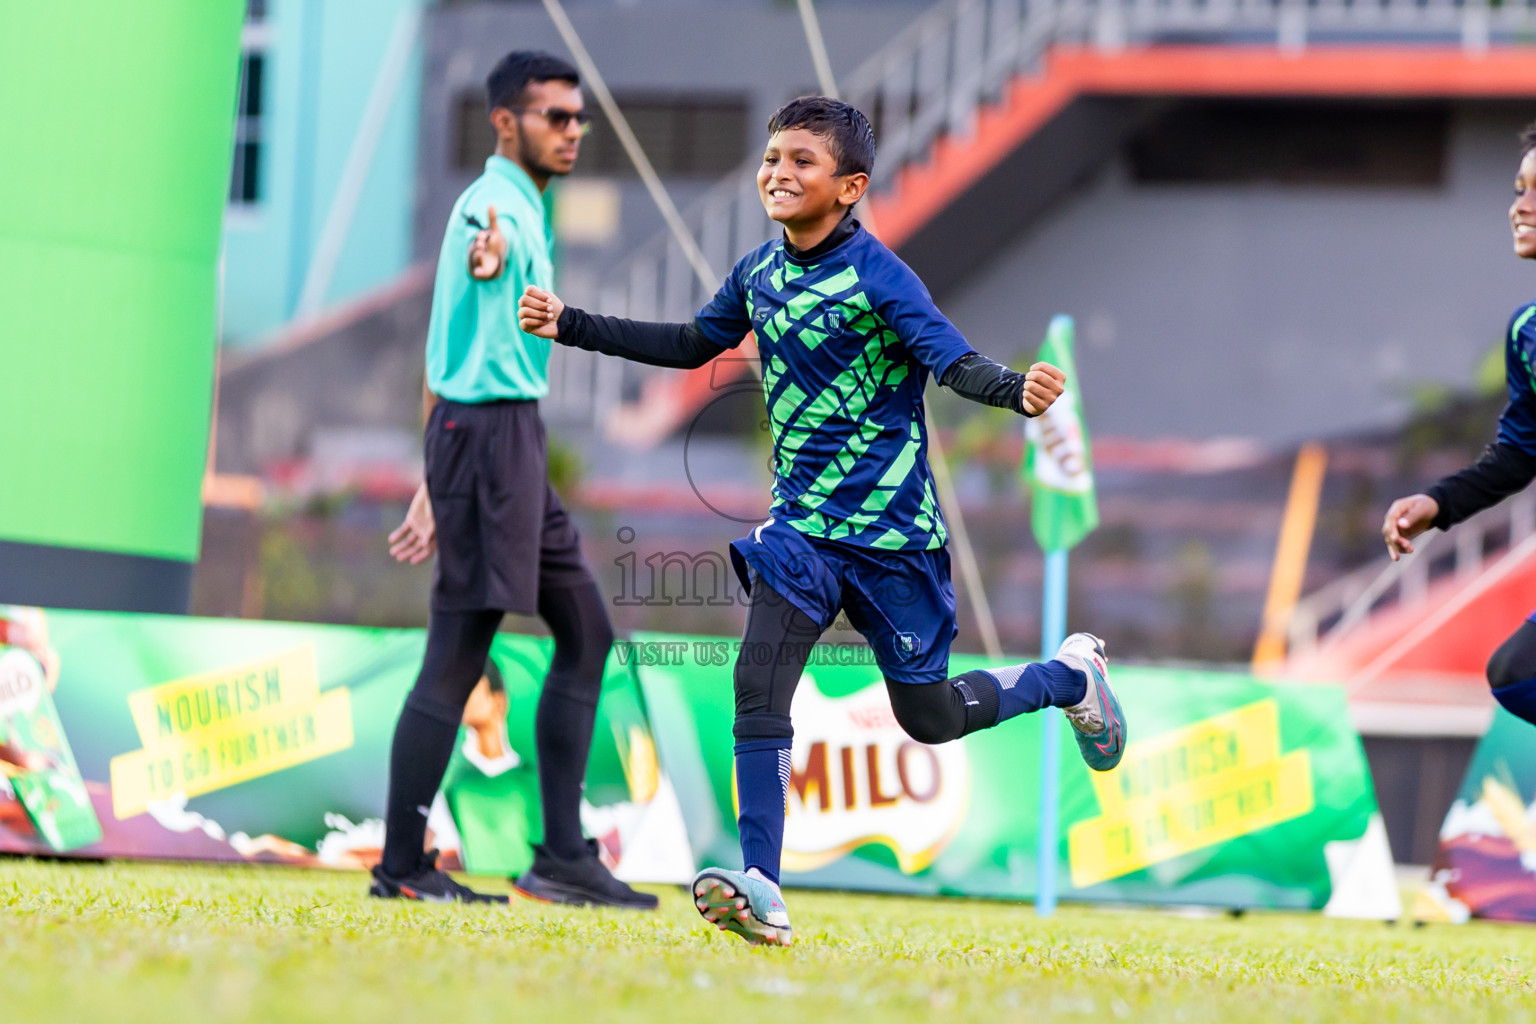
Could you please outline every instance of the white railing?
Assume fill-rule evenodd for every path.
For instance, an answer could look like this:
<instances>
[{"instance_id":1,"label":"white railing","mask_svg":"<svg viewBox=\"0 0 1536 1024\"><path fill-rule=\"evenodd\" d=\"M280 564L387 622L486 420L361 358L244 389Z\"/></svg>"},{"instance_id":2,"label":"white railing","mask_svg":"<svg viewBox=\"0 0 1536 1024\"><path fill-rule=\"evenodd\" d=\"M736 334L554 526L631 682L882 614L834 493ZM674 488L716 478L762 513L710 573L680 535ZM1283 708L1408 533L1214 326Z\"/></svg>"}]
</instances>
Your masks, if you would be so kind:
<instances>
[{"instance_id":1,"label":"white railing","mask_svg":"<svg viewBox=\"0 0 1536 1024\"><path fill-rule=\"evenodd\" d=\"M1374 612L1394 607L1417 607L1425 604L1430 580L1453 576L1460 581L1475 578L1492 561L1536 532L1536 491L1523 492L1442 534L1433 530L1416 540L1416 553L1396 562L1374 563L1335 580L1297 602L1288 629L1288 655L1303 658L1325 650L1341 641Z\"/></svg>"},{"instance_id":2,"label":"white railing","mask_svg":"<svg viewBox=\"0 0 1536 1024\"><path fill-rule=\"evenodd\" d=\"M1267 43L1289 53L1305 48L1308 42L1457 41L1470 52L1481 52L1494 42L1526 39L1536 26L1535 0L1360 0L942 0L845 79L843 94L874 120L880 149L873 189L887 189L904 167L927 159L940 135L970 135L982 106L998 102L1014 75L1036 73L1048 47L1058 44L1086 45L1106 52L1161 44ZM686 320L710 297L677 243L664 231L632 254L609 277L601 309L610 314L651 319ZM715 274L723 276L737 258L771 236L773 230L755 191L755 158L724 179L683 214ZM566 412L600 426L613 407L597 399L617 394L620 384L601 369L603 361L585 352L562 352L558 358L570 380ZM630 368L627 373L677 372Z\"/></svg>"}]
</instances>

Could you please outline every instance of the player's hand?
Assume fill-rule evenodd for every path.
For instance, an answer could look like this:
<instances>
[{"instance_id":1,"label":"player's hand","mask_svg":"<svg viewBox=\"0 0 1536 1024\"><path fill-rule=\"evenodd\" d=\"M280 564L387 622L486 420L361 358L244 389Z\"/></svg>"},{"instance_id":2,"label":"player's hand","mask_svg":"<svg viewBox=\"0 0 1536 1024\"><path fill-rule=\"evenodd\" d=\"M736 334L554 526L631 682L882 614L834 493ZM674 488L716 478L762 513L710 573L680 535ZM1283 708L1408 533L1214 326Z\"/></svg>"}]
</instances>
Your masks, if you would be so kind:
<instances>
[{"instance_id":1,"label":"player's hand","mask_svg":"<svg viewBox=\"0 0 1536 1024\"><path fill-rule=\"evenodd\" d=\"M1031 366L1025 377L1022 400L1025 416L1036 416L1048 409L1063 392L1066 381L1064 372L1053 364L1038 362Z\"/></svg>"},{"instance_id":2,"label":"player's hand","mask_svg":"<svg viewBox=\"0 0 1536 1024\"><path fill-rule=\"evenodd\" d=\"M518 307L519 326L525 333L552 340L557 338L559 318L566 305L552 292L529 285L521 296Z\"/></svg>"},{"instance_id":3,"label":"player's hand","mask_svg":"<svg viewBox=\"0 0 1536 1024\"><path fill-rule=\"evenodd\" d=\"M490 280L500 276L504 267L507 244L506 236L501 232L495 208L492 204L488 209L488 226L477 233L470 247L469 266L471 276L478 280Z\"/></svg>"},{"instance_id":4,"label":"player's hand","mask_svg":"<svg viewBox=\"0 0 1536 1024\"><path fill-rule=\"evenodd\" d=\"M435 521L426 485L424 482L418 489L411 502L405 518L401 525L389 535L390 553L397 561L416 565L431 557L436 551Z\"/></svg>"},{"instance_id":5,"label":"player's hand","mask_svg":"<svg viewBox=\"0 0 1536 1024\"><path fill-rule=\"evenodd\" d=\"M1414 494L1394 501L1387 511L1382 528L1382 534L1388 548L1389 555L1395 562L1404 554L1411 554L1414 550L1411 540L1429 528L1439 511L1438 503L1432 498L1424 494Z\"/></svg>"}]
</instances>

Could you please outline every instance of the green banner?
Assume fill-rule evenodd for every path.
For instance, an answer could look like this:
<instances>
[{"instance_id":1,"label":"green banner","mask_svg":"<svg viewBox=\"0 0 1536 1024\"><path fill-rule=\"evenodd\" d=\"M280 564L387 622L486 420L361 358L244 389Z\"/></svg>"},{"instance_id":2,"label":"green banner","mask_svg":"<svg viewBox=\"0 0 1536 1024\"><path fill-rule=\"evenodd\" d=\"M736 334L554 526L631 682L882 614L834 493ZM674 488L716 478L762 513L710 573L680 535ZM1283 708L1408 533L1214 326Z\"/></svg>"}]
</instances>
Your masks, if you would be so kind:
<instances>
[{"instance_id":1,"label":"green banner","mask_svg":"<svg viewBox=\"0 0 1536 1024\"><path fill-rule=\"evenodd\" d=\"M424 631L0 608L0 710L0 851L367 866L379 856L389 750L396 718L422 661ZM549 640L500 633L492 649L493 667L472 696L443 790L429 817L429 843L445 853L444 863L487 874L516 874L527 866L542 832L533 727L537 699L552 654ZM659 764L634 670L614 657L606 673L582 810L584 825L626 877L648 880L686 881L692 867L672 784Z\"/></svg>"},{"instance_id":2,"label":"green banner","mask_svg":"<svg viewBox=\"0 0 1536 1024\"><path fill-rule=\"evenodd\" d=\"M1042 551L1068 551L1090 533L1099 523L1092 464L1091 447L1082 407L1080 384L1073 354L1074 321L1068 316L1053 317L1038 359L1063 369L1067 379L1064 391L1044 414L1025 420L1027 447L1023 473L1031 494L1031 516L1033 533Z\"/></svg>"},{"instance_id":3,"label":"green banner","mask_svg":"<svg viewBox=\"0 0 1536 1024\"><path fill-rule=\"evenodd\" d=\"M0 137L5 142L0 171L0 317L6 339L0 435L8 439L0 514L0 540L190 561L198 554L217 333L217 266L231 155L244 3L239 0L139 0L133 3L14 2L0 5Z\"/></svg>"},{"instance_id":4,"label":"green banner","mask_svg":"<svg viewBox=\"0 0 1536 1024\"><path fill-rule=\"evenodd\" d=\"M1069 741L1061 743L1061 843L1058 853L1064 898L1240 907L1323 908L1357 916L1399 916L1388 850L1361 744L1348 722L1343 691L1337 687L1272 685L1231 673L1117 667L1115 683L1135 735L1118 770L1090 773ZM896 722L877 669L861 645L820 645L794 697L795 736L784 848L786 885L1030 899L1035 892L1042 717L1028 716L949 744L929 747L911 741ZM732 645L711 638L641 637L633 651L663 759L677 782L691 843L701 864L739 864L732 771ZM961 655L950 663L955 673L984 667L982 659Z\"/></svg>"},{"instance_id":5,"label":"green banner","mask_svg":"<svg viewBox=\"0 0 1536 1024\"><path fill-rule=\"evenodd\" d=\"M1530 724L1498 707L1488 731L1477 746L1460 790L1441 827L1439 848L1428 883L1415 900L1414 915L1419 920L1462 923L1473 917L1510 921L1536 922L1536 750Z\"/></svg>"},{"instance_id":6,"label":"green banner","mask_svg":"<svg viewBox=\"0 0 1536 1024\"><path fill-rule=\"evenodd\" d=\"M379 857L389 748L397 715L421 663L423 631L0 607L0 852L245 861L361 868ZM1066 897L1090 900L1326 909L1355 916L1398 917L1395 883L1365 760L1338 687L1273 685L1235 674L1119 667L1115 682L1136 737L1116 772L1091 774L1065 741L1060 765L1062 838L1057 854ZM794 701L795 739L784 851L788 885L1027 899L1034 895L1042 717L1028 716L953 743L930 747L910 740L897 724L867 645L819 644ZM686 882L698 865L739 863L732 749L734 639L649 634L617 644L607 666L583 808L583 824L628 881ZM444 863L484 874L514 875L526 867L541 827L532 722L552 647L546 640L500 633L485 677L469 700L455 754L429 818L429 843L445 852ZM983 666L969 656L952 659L956 673Z\"/></svg>"}]
</instances>

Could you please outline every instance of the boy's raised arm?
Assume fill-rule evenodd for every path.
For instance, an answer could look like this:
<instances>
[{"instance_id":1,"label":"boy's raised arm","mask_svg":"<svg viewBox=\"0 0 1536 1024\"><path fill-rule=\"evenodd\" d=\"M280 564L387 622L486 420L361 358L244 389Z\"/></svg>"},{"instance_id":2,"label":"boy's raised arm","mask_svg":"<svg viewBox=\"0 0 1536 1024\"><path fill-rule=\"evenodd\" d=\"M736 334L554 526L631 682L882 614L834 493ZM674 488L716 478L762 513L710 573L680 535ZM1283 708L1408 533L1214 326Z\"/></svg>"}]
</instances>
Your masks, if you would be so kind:
<instances>
[{"instance_id":1,"label":"boy's raised arm","mask_svg":"<svg viewBox=\"0 0 1536 1024\"><path fill-rule=\"evenodd\" d=\"M1063 393L1065 374L1052 364L1038 362L1022 374L975 351L948 318L938 309L924 285L906 265L891 254L871 281L877 312L919 361L931 371L939 384L968 399L1032 417L1043 412Z\"/></svg>"},{"instance_id":2,"label":"boy's raised arm","mask_svg":"<svg viewBox=\"0 0 1536 1024\"><path fill-rule=\"evenodd\" d=\"M939 384L970 400L1000 408L1005 408L1029 417L1038 415L1046 410L1064 390L1065 374L1052 364L1037 361L1027 372L1021 373L973 351L952 362L944 371Z\"/></svg>"},{"instance_id":3,"label":"boy's raised arm","mask_svg":"<svg viewBox=\"0 0 1536 1024\"><path fill-rule=\"evenodd\" d=\"M526 333L556 341L561 344L657 366L692 369L703 365L723 351L722 347L709 339L694 321L686 324L646 322L594 315L566 305L552 292L529 286L519 301L519 325Z\"/></svg>"}]
</instances>

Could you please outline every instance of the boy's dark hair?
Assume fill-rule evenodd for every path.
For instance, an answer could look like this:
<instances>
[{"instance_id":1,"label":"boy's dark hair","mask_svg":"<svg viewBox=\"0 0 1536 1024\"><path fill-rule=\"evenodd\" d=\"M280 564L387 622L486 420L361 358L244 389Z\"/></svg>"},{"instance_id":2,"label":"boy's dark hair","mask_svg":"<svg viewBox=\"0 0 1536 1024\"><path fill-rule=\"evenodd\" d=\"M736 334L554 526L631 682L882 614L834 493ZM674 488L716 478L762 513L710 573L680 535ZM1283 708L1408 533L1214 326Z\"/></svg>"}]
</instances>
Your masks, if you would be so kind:
<instances>
[{"instance_id":1,"label":"boy's dark hair","mask_svg":"<svg viewBox=\"0 0 1536 1024\"><path fill-rule=\"evenodd\" d=\"M486 80L488 107L493 110L499 107L510 108L520 105L526 88L531 84L557 80L569 82L573 86L580 86L579 72L566 61L551 54L539 51L512 51L502 58L491 71Z\"/></svg>"},{"instance_id":2,"label":"boy's dark hair","mask_svg":"<svg viewBox=\"0 0 1536 1024\"><path fill-rule=\"evenodd\" d=\"M850 104L826 96L809 96L795 99L775 112L768 123L769 134L792 129L805 129L825 140L837 162L836 175L841 176L857 173L871 174L875 157L876 145L872 127L864 114Z\"/></svg>"},{"instance_id":3,"label":"boy's dark hair","mask_svg":"<svg viewBox=\"0 0 1536 1024\"><path fill-rule=\"evenodd\" d=\"M1520 136L1522 157L1533 150L1536 150L1536 120L1529 124L1521 131Z\"/></svg>"},{"instance_id":4,"label":"boy's dark hair","mask_svg":"<svg viewBox=\"0 0 1536 1024\"><path fill-rule=\"evenodd\" d=\"M505 693L505 685L503 676L493 659L487 657L483 674L488 681L490 692L496 694Z\"/></svg>"}]
</instances>

